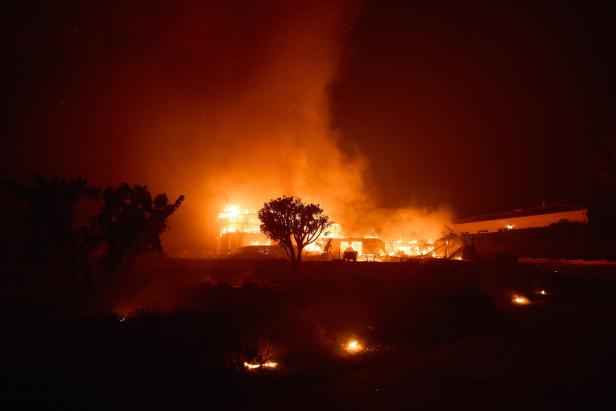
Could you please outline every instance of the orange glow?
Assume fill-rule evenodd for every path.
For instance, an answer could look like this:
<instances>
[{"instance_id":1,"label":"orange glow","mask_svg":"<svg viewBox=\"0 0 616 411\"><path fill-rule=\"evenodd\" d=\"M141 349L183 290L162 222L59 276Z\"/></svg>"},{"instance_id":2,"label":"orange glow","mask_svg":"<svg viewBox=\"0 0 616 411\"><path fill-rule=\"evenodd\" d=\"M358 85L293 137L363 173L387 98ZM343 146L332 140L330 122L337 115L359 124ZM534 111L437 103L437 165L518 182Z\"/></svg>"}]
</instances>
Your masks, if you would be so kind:
<instances>
[{"instance_id":1,"label":"orange glow","mask_svg":"<svg viewBox=\"0 0 616 411\"><path fill-rule=\"evenodd\" d=\"M362 344L356 340L351 340L345 344L344 347L345 351L349 352L349 353L353 354L361 352L364 348Z\"/></svg>"},{"instance_id":2,"label":"orange glow","mask_svg":"<svg viewBox=\"0 0 616 411\"><path fill-rule=\"evenodd\" d=\"M219 235L221 236L228 233L260 233L260 224L255 210L241 209L240 206L234 204L232 205L228 205L218 214L219 224Z\"/></svg>"},{"instance_id":3,"label":"orange glow","mask_svg":"<svg viewBox=\"0 0 616 411\"><path fill-rule=\"evenodd\" d=\"M242 232L258 233L258 228L242 221L246 210L256 210L266 201L284 194L298 196L306 201L320 203L330 217L344 226L349 236L363 235L376 228L380 238L414 240L437 238L444 223L450 223L448 212L407 207L397 210L379 208L380 201L370 195L373 187L365 182L372 164L354 146L354 136L341 136L339 126L332 126L331 89L340 74L339 65L345 58L345 35L356 11L345 2L322 2L284 2L284 9L292 18L280 17L277 11L267 15L272 21L272 33L257 42L245 42L238 32L241 47L252 47L237 55L250 56L250 63L242 66L243 80L225 69L218 73L218 65L208 65L220 78L206 76L202 86L191 87L186 97L173 87L162 89L162 93L173 90L171 98L149 99L143 109L147 116L131 116L120 110L122 117L130 118L130 149L139 154L131 164L131 169L122 168L116 175L108 176L108 169L92 181L122 181L134 178L136 182L155 182L152 191L186 195L187 200L170 221L170 228L163 237L166 254L186 258L228 254L232 237L217 250L219 234ZM207 42L197 46L191 33L224 28L217 38L227 38L226 25L191 25L173 33L189 43L178 46L187 50L234 50L234 47L210 47ZM112 81L125 81L125 70L112 73ZM152 167L163 158L175 168ZM153 84L149 78L143 85L150 91ZM254 238L254 245L264 245L264 241ZM339 236L333 226L331 236ZM169 72L164 64L162 73ZM278 7L258 7L264 10Z\"/></svg>"},{"instance_id":4,"label":"orange glow","mask_svg":"<svg viewBox=\"0 0 616 411\"><path fill-rule=\"evenodd\" d=\"M322 252L322 248L317 242L309 244L303 249L307 252L318 253Z\"/></svg>"},{"instance_id":5,"label":"orange glow","mask_svg":"<svg viewBox=\"0 0 616 411\"><path fill-rule=\"evenodd\" d=\"M244 208L236 204L228 204L218 215L217 256L227 256L242 247L249 246L269 246L273 244L265 235L260 232L260 221L255 209Z\"/></svg>"},{"instance_id":6,"label":"orange glow","mask_svg":"<svg viewBox=\"0 0 616 411\"><path fill-rule=\"evenodd\" d=\"M512 302L518 305L526 305L530 304L530 300L527 298L523 296L519 295L514 295L512 299Z\"/></svg>"},{"instance_id":7,"label":"orange glow","mask_svg":"<svg viewBox=\"0 0 616 411\"><path fill-rule=\"evenodd\" d=\"M264 363L251 363L245 362L243 363L244 367L250 370L253 370L261 368L268 368L272 369L278 367L278 363L277 363L273 361L268 361Z\"/></svg>"},{"instance_id":8,"label":"orange glow","mask_svg":"<svg viewBox=\"0 0 616 411\"><path fill-rule=\"evenodd\" d=\"M388 257L400 257L398 258L429 256L434 257L435 243L429 235L425 241L409 236L422 235L417 232L409 233L402 223L398 220L398 232L394 232L391 227L379 236L374 229L366 230L365 235L348 236L344 233L341 224L336 223L316 241L306 246L304 250L307 254L321 255L325 258L337 258L341 252L351 249L357 252L359 261L386 261ZM249 246L268 246L276 244L264 236L260 231L260 223L256 209L246 208L236 204L228 204L218 215L218 224L219 228L218 237L217 255L224 257L231 254L240 247ZM366 219L381 224L392 227L392 222L387 215L381 213L368 210L365 215ZM427 215L411 214L407 211L400 216L410 218L416 225L420 217L429 220L433 217ZM396 234L396 240L392 241L389 236ZM376 217L383 218L383 221L375 221Z\"/></svg>"}]
</instances>

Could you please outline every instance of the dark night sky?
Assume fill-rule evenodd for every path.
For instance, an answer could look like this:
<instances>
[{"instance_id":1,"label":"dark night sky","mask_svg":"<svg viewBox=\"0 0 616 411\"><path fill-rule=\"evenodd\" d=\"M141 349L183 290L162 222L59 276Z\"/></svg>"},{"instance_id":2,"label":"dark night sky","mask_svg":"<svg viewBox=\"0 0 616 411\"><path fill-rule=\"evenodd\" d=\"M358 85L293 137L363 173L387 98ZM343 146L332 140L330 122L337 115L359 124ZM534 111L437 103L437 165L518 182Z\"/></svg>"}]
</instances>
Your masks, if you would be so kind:
<instances>
[{"instance_id":1,"label":"dark night sky","mask_svg":"<svg viewBox=\"0 0 616 411\"><path fill-rule=\"evenodd\" d=\"M356 149L367 161L366 181L382 206L449 204L460 216L530 205L544 199L589 205L600 188L588 164L603 140L614 131L616 81L613 16L605 5L586 1L537 5L538 2L481 2L471 5L445 1L397 2L370 1L341 3L335 13L349 15L340 31L344 33L334 83L329 85L331 121L344 149ZM3 26L4 73L2 176L23 179L35 171L68 176L83 175L99 185L126 180L156 185L166 173L151 169L191 169L194 150L163 134L147 136L146 124L175 117L176 133L199 134L202 145L217 146L225 142L209 139L207 131L216 129L216 121L203 128L183 119L195 117L205 100L211 112L226 107L229 96L254 89L272 55L294 58L290 30L278 27L304 27L303 15L308 15L305 32L317 36L319 21L332 12L329 6L313 6L311 2L141 2L24 2L5 12ZM285 73L285 88L293 88L293 74ZM326 49L330 40L305 43ZM172 191L191 191L174 180ZM298 79L309 84L309 75Z\"/></svg>"},{"instance_id":2,"label":"dark night sky","mask_svg":"<svg viewBox=\"0 0 616 411\"><path fill-rule=\"evenodd\" d=\"M614 132L615 59L613 14L607 9L591 2L544 5L505 5L501 2L484 2L480 5L468 6L455 2L426 2L367 3L350 41L352 56L345 66L344 76L335 89L337 125L360 142L363 151L370 154L372 168L369 175L386 203L404 202L409 197L418 201L446 201L464 215L529 205L543 199L584 204L590 202L597 184L588 163L606 135Z\"/></svg>"}]
</instances>

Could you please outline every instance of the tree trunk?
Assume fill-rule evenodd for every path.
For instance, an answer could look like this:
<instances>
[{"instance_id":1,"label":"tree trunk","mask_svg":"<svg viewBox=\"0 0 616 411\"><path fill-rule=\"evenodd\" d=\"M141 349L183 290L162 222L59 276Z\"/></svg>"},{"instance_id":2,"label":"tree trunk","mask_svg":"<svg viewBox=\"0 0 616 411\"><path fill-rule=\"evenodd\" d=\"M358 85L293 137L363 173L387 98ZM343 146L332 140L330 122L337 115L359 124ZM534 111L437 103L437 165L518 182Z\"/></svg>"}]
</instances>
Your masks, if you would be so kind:
<instances>
[{"instance_id":1,"label":"tree trunk","mask_svg":"<svg viewBox=\"0 0 616 411\"><path fill-rule=\"evenodd\" d=\"M300 264L302 261L302 256L303 246L298 245L297 253L297 257L296 260L297 264Z\"/></svg>"},{"instance_id":2,"label":"tree trunk","mask_svg":"<svg viewBox=\"0 0 616 411\"><path fill-rule=\"evenodd\" d=\"M297 259L294 247L292 241L289 241L287 245L287 246L289 249L289 254L290 260L294 265L297 261Z\"/></svg>"}]
</instances>

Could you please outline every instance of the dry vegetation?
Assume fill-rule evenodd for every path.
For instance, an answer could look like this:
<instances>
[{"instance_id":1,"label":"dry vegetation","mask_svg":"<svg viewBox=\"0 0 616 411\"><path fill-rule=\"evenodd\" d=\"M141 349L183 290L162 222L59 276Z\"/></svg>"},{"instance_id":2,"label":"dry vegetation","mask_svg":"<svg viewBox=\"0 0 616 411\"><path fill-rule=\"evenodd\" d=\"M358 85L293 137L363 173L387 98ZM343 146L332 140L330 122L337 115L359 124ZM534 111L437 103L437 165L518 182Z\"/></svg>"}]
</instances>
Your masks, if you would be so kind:
<instances>
[{"instance_id":1,"label":"dry vegetation","mask_svg":"<svg viewBox=\"0 0 616 411\"><path fill-rule=\"evenodd\" d=\"M375 361L394 360L506 324L510 319L510 296L513 289L530 295L538 283L554 288L550 275L535 270L503 265L484 265L442 261L423 263L307 263L297 272L284 262L183 261L158 259L142 261L131 274L113 288L116 292L103 303L98 299L99 312L67 314L50 301L7 303L2 315L9 346L4 364L11 374L11 390L24 393L29 390L49 393L49 401L79 401L66 395L70 390L80 398L95 395L107 406L121 398L131 404L147 403L149 407L196 406L206 397L229 404L243 404L250 398L284 392L368 366ZM365 348L360 355L351 355L343 350L343 344L351 338L359 339ZM243 362L262 363L273 360L280 365L275 369L246 370Z\"/></svg>"}]
</instances>

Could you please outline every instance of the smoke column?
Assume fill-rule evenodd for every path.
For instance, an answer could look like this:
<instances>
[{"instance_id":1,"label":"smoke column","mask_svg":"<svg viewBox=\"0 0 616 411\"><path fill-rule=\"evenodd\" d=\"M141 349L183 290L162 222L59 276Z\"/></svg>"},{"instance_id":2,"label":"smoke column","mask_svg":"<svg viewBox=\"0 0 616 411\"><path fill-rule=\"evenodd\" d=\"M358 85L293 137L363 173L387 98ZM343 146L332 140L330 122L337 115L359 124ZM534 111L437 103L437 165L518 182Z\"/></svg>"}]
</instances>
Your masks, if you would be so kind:
<instances>
[{"instance_id":1,"label":"smoke column","mask_svg":"<svg viewBox=\"0 0 616 411\"><path fill-rule=\"evenodd\" d=\"M24 104L16 137L2 155L5 176L26 181L35 170L47 176L84 177L93 185L146 184L155 192L167 192L170 198L185 193L186 201L171 218L168 232L162 237L169 254L179 256L203 256L214 248L217 231L217 213L229 202L256 209L267 200L285 194L320 204L348 235L390 230L382 218L392 217L391 211L376 211L373 197L364 185L365 159L353 147L353 137L332 129L330 89L340 75L344 56L350 49L346 39L362 9L354 2L318 1L289 1L181 2L150 1L89 3L72 8L70 13L50 2L43 2L12 26L12 36L37 48L12 50L32 72L20 72L19 95L36 95L36 99L15 100L12 104ZM28 158L16 166L10 158ZM420 213L422 220L433 214Z\"/></svg>"},{"instance_id":2,"label":"smoke column","mask_svg":"<svg viewBox=\"0 0 616 411\"><path fill-rule=\"evenodd\" d=\"M322 4L312 3L294 7L283 6L269 16L267 35L261 36L250 48L250 57L235 88L226 87L213 103L210 96L197 108L190 109L191 117L173 112L157 121L154 128L143 133L158 136L158 141L148 153L148 147L143 148L149 157L149 164L157 164L163 141L172 141L176 164L181 164L161 186L180 190L178 182L191 182L186 187L187 201L172 223L172 229L166 239L171 252L177 252L191 244L206 244L215 234L217 212L228 202L255 209L269 199L283 194L299 196L305 200L319 202L337 221L345 216L345 210L367 201L363 188L363 159L355 153L344 153L338 146L339 136L330 128L328 88L335 80L345 36L355 16L356 9L329 1ZM181 129L187 130L190 135L181 135ZM156 178L165 181L165 174ZM178 131L178 123L184 124Z\"/></svg>"},{"instance_id":3,"label":"smoke column","mask_svg":"<svg viewBox=\"0 0 616 411\"><path fill-rule=\"evenodd\" d=\"M172 179L165 181L165 174L155 177L163 186L186 191L188 201L172 222L172 231L166 236L169 252L181 255L191 249L199 255L198 247L210 244L216 233L216 215L228 202L255 209L268 199L284 194L298 196L307 201L319 202L333 219L341 224L346 234L365 234L371 230L389 234L393 228L420 222L419 226L398 235L408 234L431 224L428 235L424 229L421 234L434 237L442 225L443 213L436 215L420 211L398 211L396 216L407 215L407 219L383 223L392 214L376 210L364 183L364 160L359 153L340 150L339 140L345 138L331 129L329 88L336 79L343 54L346 36L358 12L357 7L333 2L318 2L291 6L285 5L267 15L268 32L249 46L249 56L237 80L225 78L226 82L238 85L226 88L213 99L211 95L190 110L191 116L173 111L159 119L155 129L143 132L148 135L158 135L160 139L149 154L151 164L158 164L163 143L171 140L176 158L173 163L182 165L171 173Z\"/></svg>"}]
</instances>

